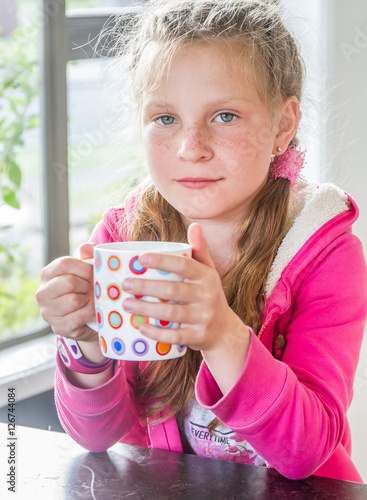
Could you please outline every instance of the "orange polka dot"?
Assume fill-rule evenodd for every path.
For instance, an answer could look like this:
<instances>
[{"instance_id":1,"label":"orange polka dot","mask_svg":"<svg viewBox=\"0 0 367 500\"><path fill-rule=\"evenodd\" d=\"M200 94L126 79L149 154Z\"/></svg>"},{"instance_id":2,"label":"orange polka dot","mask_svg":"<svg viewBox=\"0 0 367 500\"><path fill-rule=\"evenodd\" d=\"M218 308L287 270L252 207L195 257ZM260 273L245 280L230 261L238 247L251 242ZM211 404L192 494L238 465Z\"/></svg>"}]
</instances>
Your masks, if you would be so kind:
<instances>
[{"instance_id":1,"label":"orange polka dot","mask_svg":"<svg viewBox=\"0 0 367 500\"><path fill-rule=\"evenodd\" d=\"M105 340L103 336L100 336L100 346L103 353L106 353L107 351L107 345Z\"/></svg>"},{"instance_id":2,"label":"orange polka dot","mask_svg":"<svg viewBox=\"0 0 367 500\"><path fill-rule=\"evenodd\" d=\"M162 343L157 343L156 348L157 353L161 355L167 355L171 348L171 346L170 344Z\"/></svg>"}]
</instances>

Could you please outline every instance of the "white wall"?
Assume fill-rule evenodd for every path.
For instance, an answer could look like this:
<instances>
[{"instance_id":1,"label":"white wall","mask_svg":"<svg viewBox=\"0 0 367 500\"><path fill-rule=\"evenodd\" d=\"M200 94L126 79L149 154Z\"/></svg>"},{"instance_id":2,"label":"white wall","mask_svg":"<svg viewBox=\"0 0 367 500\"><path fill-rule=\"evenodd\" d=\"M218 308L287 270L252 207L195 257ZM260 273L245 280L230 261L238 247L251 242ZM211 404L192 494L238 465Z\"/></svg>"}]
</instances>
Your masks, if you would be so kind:
<instances>
[{"instance_id":1,"label":"white wall","mask_svg":"<svg viewBox=\"0 0 367 500\"><path fill-rule=\"evenodd\" d=\"M332 95L340 113L339 124L341 130L336 132L334 139L334 149L336 153L333 162L333 179L343 188L350 192L359 205L360 209L360 217L355 226L355 232L361 239L366 249L367 247L367 145L367 0L352 0L348 2L344 0L334 0L330 3L334 21L334 29L330 39L332 50L332 56L328 70L332 82L335 86Z\"/></svg>"},{"instance_id":2,"label":"white wall","mask_svg":"<svg viewBox=\"0 0 367 500\"><path fill-rule=\"evenodd\" d=\"M333 126L334 134L331 143L335 152L332 164L331 179L351 194L360 207L360 217L354 227L354 232L362 240L366 256L367 246L367 89L367 0L328 0L329 5L330 51L331 56L327 70L330 76L330 82L336 87L332 93L333 101L338 108L339 118ZM355 393L349 415L352 430L353 446L352 456L363 478L367 483L367 340L365 336L354 387Z\"/></svg>"}]
</instances>

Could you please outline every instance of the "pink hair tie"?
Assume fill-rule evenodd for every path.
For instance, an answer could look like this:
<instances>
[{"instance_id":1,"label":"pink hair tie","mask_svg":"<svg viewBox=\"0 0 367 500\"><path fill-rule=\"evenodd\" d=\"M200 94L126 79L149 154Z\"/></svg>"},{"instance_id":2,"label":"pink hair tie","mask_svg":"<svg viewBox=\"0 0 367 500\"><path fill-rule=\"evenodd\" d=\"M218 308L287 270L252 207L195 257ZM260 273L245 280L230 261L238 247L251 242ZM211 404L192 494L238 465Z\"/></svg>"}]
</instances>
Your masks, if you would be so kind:
<instances>
[{"instance_id":1,"label":"pink hair tie","mask_svg":"<svg viewBox=\"0 0 367 500\"><path fill-rule=\"evenodd\" d=\"M270 168L270 178L275 179L280 177L289 179L291 188L295 187L296 182L299 177L300 171L302 169L305 159L305 152L296 149L295 145L289 145L285 152L283 154L275 156L271 161Z\"/></svg>"}]
</instances>

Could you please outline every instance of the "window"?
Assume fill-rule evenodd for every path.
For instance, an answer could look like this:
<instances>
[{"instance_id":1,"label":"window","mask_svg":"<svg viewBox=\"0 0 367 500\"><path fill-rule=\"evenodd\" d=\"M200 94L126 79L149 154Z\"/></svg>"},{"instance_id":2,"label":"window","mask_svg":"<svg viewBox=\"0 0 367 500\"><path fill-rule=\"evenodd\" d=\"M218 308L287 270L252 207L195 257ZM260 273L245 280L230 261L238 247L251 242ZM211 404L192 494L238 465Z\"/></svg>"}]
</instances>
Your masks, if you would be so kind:
<instances>
[{"instance_id":1,"label":"window","mask_svg":"<svg viewBox=\"0 0 367 500\"><path fill-rule=\"evenodd\" d=\"M11 2L0 1L0 233L0 343L1 347L46 333L49 329L40 316L34 294L39 284L40 270L45 263L61 255L75 252L80 243L88 238L92 227L101 214L105 197L110 197L114 186L121 184L121 176L126 175L121 167L124 157L106 133L102 132L103 108L100 104L101 80L108 61L96 58L91 45L77 49L100 31L110 14L134 2L126 0L54 0L16 0ZM68 41L68 51L64 54L60 48ZM65 8L69 9L65 18Z\"/></svg>"},{"instance_id":2,"label":"window","mask_svg":"<svg viewBox=\"0 0 367 500\"><path fill-rule=\"evenodd\" d=\"M37 19L38 0L23 1L14 2L0 2L0 198L0 316L1 320L0 341L15 336L20 332L33 331L45 326L40 317L34 293L38 285L40 268L44 260L43 200L42 185L41 133L39 116L40 104L39 83L40 79L39 66L39 43Z\"/></svg>"}]
</instances>

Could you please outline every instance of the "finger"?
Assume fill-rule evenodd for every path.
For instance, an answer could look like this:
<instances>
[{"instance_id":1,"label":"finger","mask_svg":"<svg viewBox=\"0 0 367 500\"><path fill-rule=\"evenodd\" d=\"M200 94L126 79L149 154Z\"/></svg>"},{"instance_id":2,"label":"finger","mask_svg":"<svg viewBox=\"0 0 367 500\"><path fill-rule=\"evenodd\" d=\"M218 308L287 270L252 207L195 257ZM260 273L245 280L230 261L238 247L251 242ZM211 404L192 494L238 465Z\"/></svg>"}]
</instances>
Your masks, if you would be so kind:
<instances>
[{"instance_id":1,"label":"finger","mask_svg":"<svg viewBox=\"0 0 367 500\"><path fill-rule=\"evenodd\" d=\"M93 299L93 288L91 282L78 277L74 275L65 275L54 278L47 282L41 284L41 285L35 294L36 299L40 306L40 307L52 309L56 311L57 306L54 302L55 300L63 297L69 294L77 294L83 297L89 297L89 299Z\"/></svg>"},{"instance_id":2,"label":"finger","mask_svg":"<svg viewBox=\"0 0 367 500\"><path fill-rule=\"evenodd\" d=\"M138 330L145 336L154 340L158 342L176 345L185 345L189 346L188 340L193 336L191 328L166 329L156 326L149 324L143 324Z\"/></svg>"},{"instance_id":3,"label":"finger","mask_svg":"<svg viewBox=\"0 0 367 500\"><path fill-rule=\"evenodd\" d=\"M61 257L55 260L45 267L41 272L41 281L48 281L58 276L70 274L78 276L88 281L92 281L93 277L93 266L90 265L78 259L71 257L67 256L65 257Z\"/></svg>"},{"instance_id":4,"label":"finger","mask_svg":"<svg viewBox=\"0 0 367 500\"><path fill-rule=\"evenodd\" d=\"M59 276L51 280L46 284L45 288L51 300L65 295L70 294L90 295L93 293L93 289L92 282L79 277L79 276L69 274L67 275Z\"/></svg>"},{"instance_id":5,"label":"finger","mask_svg":"<svg viewBox=\"0 0 367 500\"><path fill-rule=\"evenodd\" d=\"M83 294L70 293L53 300L52 305L42 308L41 311L45 320L51 323L55 319L59 319L76 312L81 309L85 307L90 303L95 303L90 296ZM93 308L90 309L93 311Z\"/></svg>"},{"instance_id":6,"label":"finger","mask_svg":"<svg viewBox=\"0 0 367 500\"><path fill-rule=\"evenodd\" d=\"M151 280L127 278L123 281L122 286L124 291L132 295L153 297L164 300L171 300L182 303L187 303L196 301L199 294L195 285L188 283L173 281Z\"/></svg>"},{"instance_id":7,"label":"finger","mask_svg":"<svg viewBox=\"0 0 367 500\"><path fill-rule=\"evenodd\" d=\"M85 260L93 257L94 253L94 246L96 246L96 243L92 242L87 242L80 246L79 251L81 260Z\"/></svg>"},{"instance_id":8,"label":"finger","mask_svg":"<svg viewBox=\"0 0 367 500\"><path fill-rule=\"evenodd\" d=\"M198 277L198 273L201 274L200 267L196 261L185 256L172 254L168 254L153 252L144 252L139 257L140 264L146 268L150 268L177 274L183 278L186 279L192 280Z\"/></svg>"},{"instance_id":9,"label":"finger","mask_svg":"<svg viewBox=\"0 0 367 500\"><path fill-rule=\"evenodd\" d=\"M85 324L95 318L94 317L94 304L89 301L85 306L62 317L54 318L50 323L53 330L55 334L77 339L75 337L79 334L83 333L89 335L88 331L89 327Z\"/></svg>"},{"instance_id":10,"label":"finger","mask_svg":"<svg viewBox=\"0 0 367 500\"><path fill-rule=\"evenodd\" d=\"M91 293L89 296L84 294L68 294L47 302L39 301L40 312L44 320L51 324L51 325L70 314L75 314L82 309L89 306L89 315L87 319L87 322L94 313L94 300Z\"/></svg>"},{"instance_id":11,"label":"finger","mask_svg":"<svg viewBox=\"0 0 367 500\"><path fill-rule=\"evenodd\" d=\"M154 302L154 303L136 299L130 298L124 300L122 304L125 311L132 314L144 317L153 318L159 320L168 321L171 323L196 323L199 319L199 314L195 314L190 306L183 304L181 304Z\"/></svg>"},{"instance_id":12,"label":"finger","mask_svg":"<svg viewBox=\"0 0 367 500\"><path fill-rule=\"evenodd\" d=\"M196 260L210 267L215 268L215 266L210 254L210 251L206 241L203 235L201 226L197 223L191 223L188 229L188 241L192 248L192 257Z\"/></svg>"}]
</instances>

